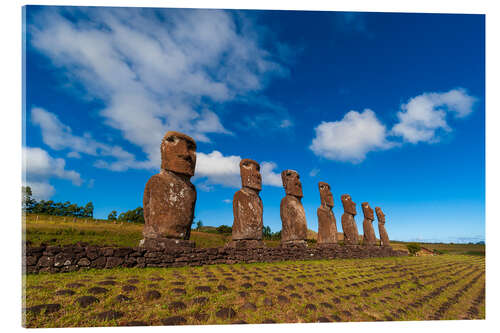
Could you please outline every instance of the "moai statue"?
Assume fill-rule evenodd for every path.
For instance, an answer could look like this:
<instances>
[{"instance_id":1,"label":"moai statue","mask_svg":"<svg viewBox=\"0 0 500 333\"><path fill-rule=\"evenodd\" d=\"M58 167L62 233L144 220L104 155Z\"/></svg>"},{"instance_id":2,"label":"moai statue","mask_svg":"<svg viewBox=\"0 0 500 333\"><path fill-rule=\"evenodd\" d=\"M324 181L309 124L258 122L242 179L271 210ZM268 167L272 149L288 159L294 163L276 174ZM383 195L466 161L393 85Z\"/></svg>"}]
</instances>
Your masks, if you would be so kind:
<instances>
[{"instance_id":1,"label":"moai statue","mask_svg":"<svg viewBox=\"0 0 500 333\"><path fill-rule=\"evenodd\" d=\"M143 202L145 225L143 229L144 238L139 246L165 248L173 246L193 247L195 243L189 242L191 227L193 221L196 198L196 188L189 180L194 174L196 162L196 143L192 138L179 132L169 131L165 135L161 143L161 168L160 173L154 175L148 180L144 191Z\"/></svg>"},{"instance_id":2,"label":"moai statue","mask_svg":"<svg viewBox=\"0 0 500 333\"><path fill-rule=\"evenodd\" d=\"M321 206L317 209L318 223L318 235L317 244L333 244L337 243L337 233L336 220L332 209L334 205L333 197L330 189L330 185L324 182L320 182L318 183L321 201Z\"/></svg>"},{"instance_id":3,"label":"moai statue","mask_svg":"<svg viewBox=\"0 0 500 333\"><path fill-rule=\"evenodd\" d=\"M262 239L263 221L263 205L259 193L261 189L262 180L260 172L260 166L257 162L250 159L243 159L240 163L240 174L243 188L236 192L233 198L233 211L234 219L232 229L232 241L227 245L230 247L263 247Z\"/></svg>"},{"instance_id":4,"label":"moai statue","mask_svg":"<svg viewBox=\"0 0 500 333\"><path fill-rule=\"evenodd\" d=\"M359 245L359 238L357 226L354 217L357 214L356 209L356 205L348 194L342 194L341 198L344 210L341 220L344 236L344 244L349 245Z\"/></svg>"},{"instance_id":5,"label":"moai statue","mask_svg":"<svg viewBox=\"0 0 500 333\"><path fill-rule=\"evenodd\" d=\"M282 180L286 195L282 200L280 206L280 214L282 222L281 240L282 246L295 245L306 245L307 231L307 226L304 208L301 202L301 198L303 197L302 188L299 175L295 170L284 170L281 174Z\"/></svg>"},{"instance_id":6,"label":"moai statue","mask_svg":"<svg viewBox=\"0 0 500 333\"><path fill-rule=\"evenodd\" d=\"M363 240L363 244L366 245L376 245L376 239L375 234L372 223L373 223L374 219L374 212L372 208L370 207L368 202L364 202L360 205L362 205L363 215L364 213L363 228L364 233Z\"/></svg>"},{"instance_id":7,"label":"moai statue","mask_svg":"<svg viewBox=\"0 0 500 333\"><path fill-rule=\"evenodd\" d=\"M389 239L387 232L385 228L385 215L382 211L380 207L376 207L375 209L378 221L378 225L380 238L380 245L383 246L390 246Z\"/></svg>"}]
</instances>

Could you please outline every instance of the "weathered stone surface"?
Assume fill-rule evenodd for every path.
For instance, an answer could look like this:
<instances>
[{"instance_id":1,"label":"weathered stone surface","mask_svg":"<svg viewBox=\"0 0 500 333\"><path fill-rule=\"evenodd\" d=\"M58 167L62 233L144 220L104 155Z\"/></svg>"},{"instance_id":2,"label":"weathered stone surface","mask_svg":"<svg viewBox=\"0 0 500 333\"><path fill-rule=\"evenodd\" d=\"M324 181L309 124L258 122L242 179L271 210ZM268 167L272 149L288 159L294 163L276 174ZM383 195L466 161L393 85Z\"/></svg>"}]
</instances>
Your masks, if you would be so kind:
<instances>
[{"instance_id":1,"label":"weathered stone surface","mask_svg":"<svg viewBox=\"0 0 500 333\"><path fill-rule=\"evenodd\" d=\"M81 258L77 263L78 266L82 266L86 267L90 265L90 260L86 258Z\"/></svg>"},{"instance_id":2,"label":"weathered stone surface","mask_svg":"<svg viewBox=\"0 0 500 333\"><path fill-rule=\"evenodd\" d=\"M317 244L333 244L337 243L337 233L336 220L332 210L334 206L333 196L331 195L330 185L324 182L319 182L318 185L320 194L321 202L321 206L317 209L318 223L318 235Z\"/></svg>"},{"instance_id":3,"label":"weathered stone surface","mask_svg":"<svg viewBox=\"0 0 500 333\"><path fill-rule=\"evenodd\" d=\"M301 199L303 195L302 191L302 187L299 174L295 171L291 170L284 170L281 174L282 180L286 195L282 200L280 206L280 214L282 222L281 240L282 244L285 244L292 241L300 241L305 242L307 235L307 225L304 208L301 202Z\"/></svg>"},{"instance_id":4,"label":"weathered stone surface","mask_svg":"<svg viewBox=\"0 0 500 333\"><path fill-rule=\"evenodd\" d=\"M165 267L196 266L216 264L226 264L281 261L286 260L309 260L343 258L357 258L380 257L409 255L407 253L393 250L390 246L347 246L325 243L315 246L307 247L304 240L297 240L283 243L281 247L263 247L231 248L227 247L215 248L195 248L191 247L173 251L167 250L148 249L144 251L131 253L122 257L107 257L103 255L97 257L92 261L90 268L105 268L107 260L116 260L114 258L119 258L124 261L116 267L135 267L139 268L150 267ZM70 270L87 269L89 266L81 266L73 265L60 267L48 266L41 266L39 263L26 267L26 274L45 272L51 273L64 272L69 272ZM32 255L30 247L26 247L26 256ZM227 281L235 281L234 277L227 276ZM275 281L284 281L281 277L275 276ZM171 283L172 285L185 284L181 281ZM241 240L237 242L249 242L258 240ZM243 279L252 280L249 276L243 275ZM131 280L127 283L135 283L139 280ZM83 249L81 253L86 253L88 249ZM257 282L258 286L266 286ZM84 286L80 284L74 288ZM130 288L124 286L123 290ZM178 241L171 238L170 241ZM129 262L130 257L134 260ZM97 252L101 252L98 247Z\"/></svg>"},{"instance_id":5,"label":"weathered stone surface","mask_svg":"<svg viewBox=\"0 0 500 333\"><path fill-rule=\"evenodd\" d=\"M76 299L76 300L80 307L84 308L94 303L99 302L99 299L93 296L82 296Z\"/></svg>"},{"instance_id":6,"label":"weathered stone surface","mask_svg":"<svg viewBox=\"0 0 500 333\"><path fill-rule=\"evenodd\" d=\"M385 215L382 211L380 207L376 207L375 210L377 215L379 232L380 238L380 245L383 246L390 246L389 238L387 232L385 228Z\"/></svg>"},{"instance_id":7,"label":"weathered stone surface","mask_svg":"<svg viewBox=\"0 0 500 333\"><path fill-rule=\"evenodd\" d=\"M243 159L240 163L240 172L242 183L242 189L235 193L233 200L233 214L234 218L232 230L232 240L262 240L263 218L263 205L259 193L261 189L261 184L260 165L255 161L248 159Z\"/></svg>"},{"instance_id":8,"label":"weathered stone surface","mask_svg":"<svg viewBox=\"0 0 500 333\"><path fill-rule=\"evenodd\" d=\"M124 313L119 311L109 310L107 311L101 312L96 315L95 316L96 319L103 321L118 319L122 317L123 317Z\"/></svg>"},{"instance_id":9,"label":"weathered stone surface","mask_svg":"<svg viewBox=\"0 0 500 333\"><path fill-rule=\"evenodd\" d=\"M372 208L370 207L368 202L363 202L362 205L363 215L364 213L363 230L364 233L363 238L363 245L376 245L376 239L375 234L372 223L373 223L374 217L374 212Z\"/></svg>"},{"instance_id":10,"label":"weathered stone surface","mask_svg":"<svg viewBox=\"0 0 500 333\"><path fill-rule=\"evenodd\" d=\"M266 246L262 240L232 240L225 245L225 247L236 249L245 249L258 248L262 248Z\"/></svg>"},{"instance_id":11,"label":"weathered stone surface","mask_svg":"<svg viewBox=\"0 0 500 333\"><path fill-rule=\"evenodd\" d=\"M341 198L344 210L344 212L341 219L342 227L344 235L344 244L349 245L355 245L359 244L359 236L357 226L354 217L357 214L356 209L356 204L352 201L351 196L347 194L342 194Z\"/></svg>"},{"instance_id":12,"label":"weathered stone surface","mask_svg":"<svg viewBox=\"0 0 500 333\"><path fill-rule=\"evenodd\" d=\"M144 238L172 238L188 240L190 236L191 226L194 216L194 211L196 199L196 188L189 180L194 174L196 162L196 142L190 137L181 133L170 131L165 134L161 146L161 156L162 160L160 173L151 177L145 187L143 201L145 224L143 231Z\"/></svg>"},{"instance_id":13,"label":"weathered stone surface","mask_svg":"<svg viewBox=\"0 0 500 333\"><path fill-rule=\"evenodd\" d=\"M59 311L61 309L61 305L59 304L40 304L42 305L37 305L30 307L24 309L24 311L33 313L34 314L39 314L43 309L45 312L45 314L47 314Z\"/></svg>"}]
</instances>

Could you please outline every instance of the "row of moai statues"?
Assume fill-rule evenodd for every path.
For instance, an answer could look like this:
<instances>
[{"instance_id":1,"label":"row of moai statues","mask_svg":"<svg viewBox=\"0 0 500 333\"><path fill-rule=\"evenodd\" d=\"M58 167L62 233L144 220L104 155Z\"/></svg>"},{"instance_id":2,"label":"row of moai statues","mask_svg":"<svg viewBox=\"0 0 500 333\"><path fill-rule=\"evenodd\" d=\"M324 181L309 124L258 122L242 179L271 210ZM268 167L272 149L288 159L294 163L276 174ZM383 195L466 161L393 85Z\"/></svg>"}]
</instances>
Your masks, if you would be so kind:
<instances>
[{"instance_id":1,"label":"row of moai statues","mask_svg":"<svg viewBox=\"0 0 500 333\"><path fill-rule=\"evenodd\" d=\"M196 143L192 138L179 132L168 131L161 142L161 172L152 176L146 184L143 199L145 225L143 231L144 238L140 245L145 247L194 246L189 240L196 201L196 189L189 179L194 175L196 160ZM262 188L262 178L260 172L260 166L255 160L243 159L240 163L240 172L242 187L233 197L233 216L232 239L227 247L263 247L263 204L259 194ZM281 174L285 195L280 204L280 214L282 222L281 240L282 246L305 245L307 237L307 225L305 213L301 200L303 195L299 174L293 170L284 170ZM317 211L318 221L318 244L338 244L336 220L332 210L334 203L330 185L324 182L318 182L321 204ZM356 205L348 194L343 194L341 198L344 210L341 220L344 237L344 244L351 245L359 244L358 230L354 218L356 214ZM376 238L372 223L374 219L374 212L367 202L362 202L364 216L363 227L364 234L363 245L376 245ZM376 207L381 246L389 246L389 241L385 226L385 216L380 207Z\"/></svg>"}]
</instances>

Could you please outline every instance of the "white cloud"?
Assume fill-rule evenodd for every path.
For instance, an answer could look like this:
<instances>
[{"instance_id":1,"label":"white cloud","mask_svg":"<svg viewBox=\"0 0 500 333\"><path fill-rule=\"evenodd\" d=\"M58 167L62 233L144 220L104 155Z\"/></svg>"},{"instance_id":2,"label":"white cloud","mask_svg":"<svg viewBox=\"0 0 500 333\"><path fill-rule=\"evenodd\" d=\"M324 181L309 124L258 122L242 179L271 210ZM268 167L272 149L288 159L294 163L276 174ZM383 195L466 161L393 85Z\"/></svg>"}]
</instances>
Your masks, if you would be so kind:
<instances>
[{"instance_id":1,"label":"white cloud","mask_svg":"<svg viewBox=\"0 0 500 333\"><path fill-rule=\"evenodd\" d=\"M321 170L317 168L313 168L309 173L310 178L311 177L315 177L319 172Z\"/></svg>"},{"instance_id":2,"label":"white cloud","mask_svg":"<svg viewBox=\"0 0 500 333\"><path fill-rule=\"evenodd\" d=\"M293 124L291 120L289 119L285 119L283 120L282 120L279 127L282 128L287 128L293 126Z\"/></svg>"},{"instance_id":3,"label":"white cloud","mask_svg":"<svg viewBox=\"0 0 500 333\"><path fill-rule=\"evenodd\" d=\"M431 143L439 140L438 131L452 131L446 120L448 112L458 118L463 118L472 112L476 98L471 96L463 89L455 89L444 93L425 93L410 99L406 104L401 105L401 111L397 113L398 121L391 130L391 134L402 137L406 141L415 144L419 142L427 142Z\"/></svg>"},{"instance_id":4,"label":"white cloud","mask_svg":"<svg viewBox=\"0 0 500 333\"><path fill-rule=\"evenodd\" d=\"M146 155L146 161L136 161L134 156L117 157L118 161L112 162L101 160L95 165L115 170L125 170L129 168L157 168L160 161L158 146L164 133L169 130L176 130L190 134L196 141L210 142L209 134L216 133L230 135L230 131L222 125L216 109L222 103L261 91L272 77L288 75L288 70L280 64L270 52L261 48L260 36L254 32L253 23L243 15L234 16L227 12L215 10L159 10L132 8L59 8L51 7L38 13L29 27L32 45L50 59L54 65L65 70L64 81L72 84L71 88L83 87L87 99L98 99L106 106L99 112L107 125L121 131L124 139L140 147ZM74 140L75 153L93 154L95 146L77 145L82 141ZM66 145L60 137L47 138L49 146L62 147ZM75 140L69 129L63 127L53 129L67 134L68 138Z\"/></svg>"},{"instance_id":5,"label":"white cloud","mask_svg":"<svg viewBox=\"0 0 500 333\"><path fill-rule=\"evenodd\" d=\"M47 182L40 182L26 181L25 186L29 186L31 188L32 192L32 197L38 200L47 200L51 198L55 193L55 188Z\"/></svg>"},{"instance_id":6,"label":"white cloud","mask_svg":"<svg viewBox=\"0 0 500 333\"><path fill-rule=\"evenodd\" d=\"M134 155L115 145L115 146L104 144L93 139L90 133L85 133L81 136L74 135L70 127L62 123L54 113L49 112L42 108L36 107L31 110L31 122L40 126L43 142L51 148L55 150L61 150L66 149L71 151L66 155L71 158L81 158L81 153L97 157L113 157L115 160L111 162L102 160L96 160L95 167L107 168L116 171L121 171L125 170L129 167L141 168L148 167L148 163L143 163L136 161Z\"/></svg>"},{"instance_id":7,"label":"white cloud","mask_svg":"<svg viewBox=\"0 0 500 333\"><path fill-rule=\"evenodd\" d=\"M233 201L230 199L224 199L223 202L226 203L230 203Z\"/></svg>"},{"instance_id":8,"label":"white cloud","mask_svg":"<svg viewBox=\"0 0 500 333\"><path fill-rule=\"evenodd\" d=\"M240 170L239 165L241 158L240 156L224 156L218 151L213 151L212 153L206 154L199 152L197 154L197 160L195 172L196 178L207 178L207 182L211 184L219 184L231 187L237 187L241 186L241 180L239 174Z\"/></svg>"},{"instance_id":9,"label":"white cloud","mask_svg":"<svg viewBox=\"0 0 500 333\"><path fill-rule=\"evenodd\" d=\"M27 186L31 186L35 197L44 199L52 196L55 192L54 187L48 183L49 179L56 178L70 180L75 186L81 186L83 181L79 173L73 170L67 170L65 167L65 160L61 158L53 158L44 150L40 148L27 147L23 147L23 173L25 176L25 183Z\"/></svg>"},{"instance_id":10,"label":"white cloud","mask_svg":"<svg viewBox=\"0 0 500 333\"><path fill-rule=\"evenodd\" d=\"M206 192L212 190L211 186L216 184L230 187L239 188L241 185L240 171L239 164L242 157L233 155L225 156L220 152L215 150L208 154L197 152L197 160L194 181L199 180L204 181L196 185ZM260 163L261 167L261 172L263 185L276 186L281 186L281 178L280 174L273 171L277 166L274 162L265 162Z\"/></svg>"},{"instance_id":11,"label":"white cloud","mask_svg":"<svg viewBox=\"0 0 500 333\"><path fill-rule=\"evenodd\" d=\"M364 160L368 151L389 149L395 145L386 140L387 133L386 128L377 118L375 114L372 110L366 109L361 113L354 111L350 111L344 116L342 120L333 122L323 122L315 128L315 136L309 148L317 155L332 160L346 161L354 163L358 163Z\"/></svg>"},{"instance_id":12,"label":"white cloud","mask_svg":"<svg viewBox=\"0 0 500 333\"><path fill-rule=\"evenodd\" d=\"M273 171L277 167L276 163L272 162L262 162L261 165L261 172L263 184L266 185L281 187L282 183L281 174Z\"/></svg>"}]
</instances>

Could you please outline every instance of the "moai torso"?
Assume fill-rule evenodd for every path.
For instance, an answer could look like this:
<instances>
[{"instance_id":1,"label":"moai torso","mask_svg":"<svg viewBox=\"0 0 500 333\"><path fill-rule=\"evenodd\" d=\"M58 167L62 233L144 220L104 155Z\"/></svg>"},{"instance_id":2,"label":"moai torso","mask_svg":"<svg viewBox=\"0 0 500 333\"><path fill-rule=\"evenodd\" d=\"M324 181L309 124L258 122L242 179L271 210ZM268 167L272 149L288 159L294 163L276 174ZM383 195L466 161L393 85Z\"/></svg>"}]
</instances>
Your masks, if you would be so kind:
<instances>
[{"instance_id":1,"label":"moai torso","mask_svg":"<svg viewBox=\"0 0 500 333\"><path fill-rule=\"evenodd\" d=\"M337 243L337 233L336 220L332 210L333 206L334 206L333 197L331 193L329 184L322 182L318 183L319 188L321 200L321 206L317 209L318 223L318 238L317 240L318 244L332 244Z\"/></svg>"},{"instance_id":2,"label":"moai torso","mask_svg":"<svg viewBox=\"0 0 500 333\"><path fill-rule=\"evenodd\" d=\"M242 189L236 192L233 198L233 212L234 218L232 230L232 240L262 240L263 220L263 206L262 201L258 194L261 189L261 182L260 167L258 163L249 159L245 159L240 162L240 173L242 180Z\"/></svg>"},{"instance_id":3,"label":"moai torso","mask_svg":"<svg viewBox=\"0 0 500 333\"><path fill-rule=\"evenodd\" d=\"M282 200L280 206L280 214L282 222L281 241L283 243L298 241L306 242L307 234L307 226L304 208L301 202L302 194L302 189L298 173L292 170L286 170L281 173L284 188L287 195Z\"/></svg>"},{"instance_id":4,"label":"moai torso","mask_svg":"<svg viewBox=\"0 0 500 333\"><path fill-rule=\"evenodd\" d=\"M145 225L143 229L144 239L172 238L188 240L190 236L191 226L193 220L196 200L196 188L189 180L193 176L196 162L196 144L194 140L185 134L171 131L166 133L162 141L161 148L162 165L160 173L152 176L146 184L143 199Z\"/></svg>"},{"instance_id":5,"label":"moai torso","mask_svg":"<svg viewBox=\"0 0 500 333\"><path fill-rule=\"evenodd\" d=\"M341 198L344 210L341 220L344 236L344 244L351 245L359 245L359 238L357 226L354 217L356 214L356 205L348 194L343 194Z\"/></svg>"},{"instance_id":6,"label":"moai torso","mask_svg":"<svg viewBox=\"0 0 500 333\"><path fill-rule=\"evenodd\" d=\"M366 245L374 245L376 244L376 240L375 233L373 227L374 213L373 209L369 206L368 202L363 202L362 204L363 214L364 212L363 229L364 234L363 237L363 244Z\"/></svg>"},{"instance_id":7,"label":"moai torso","mask_svg":"<svg viewBox=\"0 0 500 333\"><path fill-rule=\"evenodd\" d=\"M376 212L378 221L378 225L380 238L380 245L383 246L390 246L389 238L387 232L385 228L385 215L382 211L380 207L376 207Z\"/></svg>"},{"instance_id":8,"label":"moai torso","mask_svg":"<svg viewBox=\"0 0 500 333\"><path fill-rule=\"evenodd\" d=\"M168 238L189 239L190 235L191 226L194 216L194 211L196 200L196 190L194 186L190 181L171 172L162 170L159 174L152 176L147 183L144 191L143 202L145 223L143 234L145 238Z\"/></svg>"}]
</instances>

